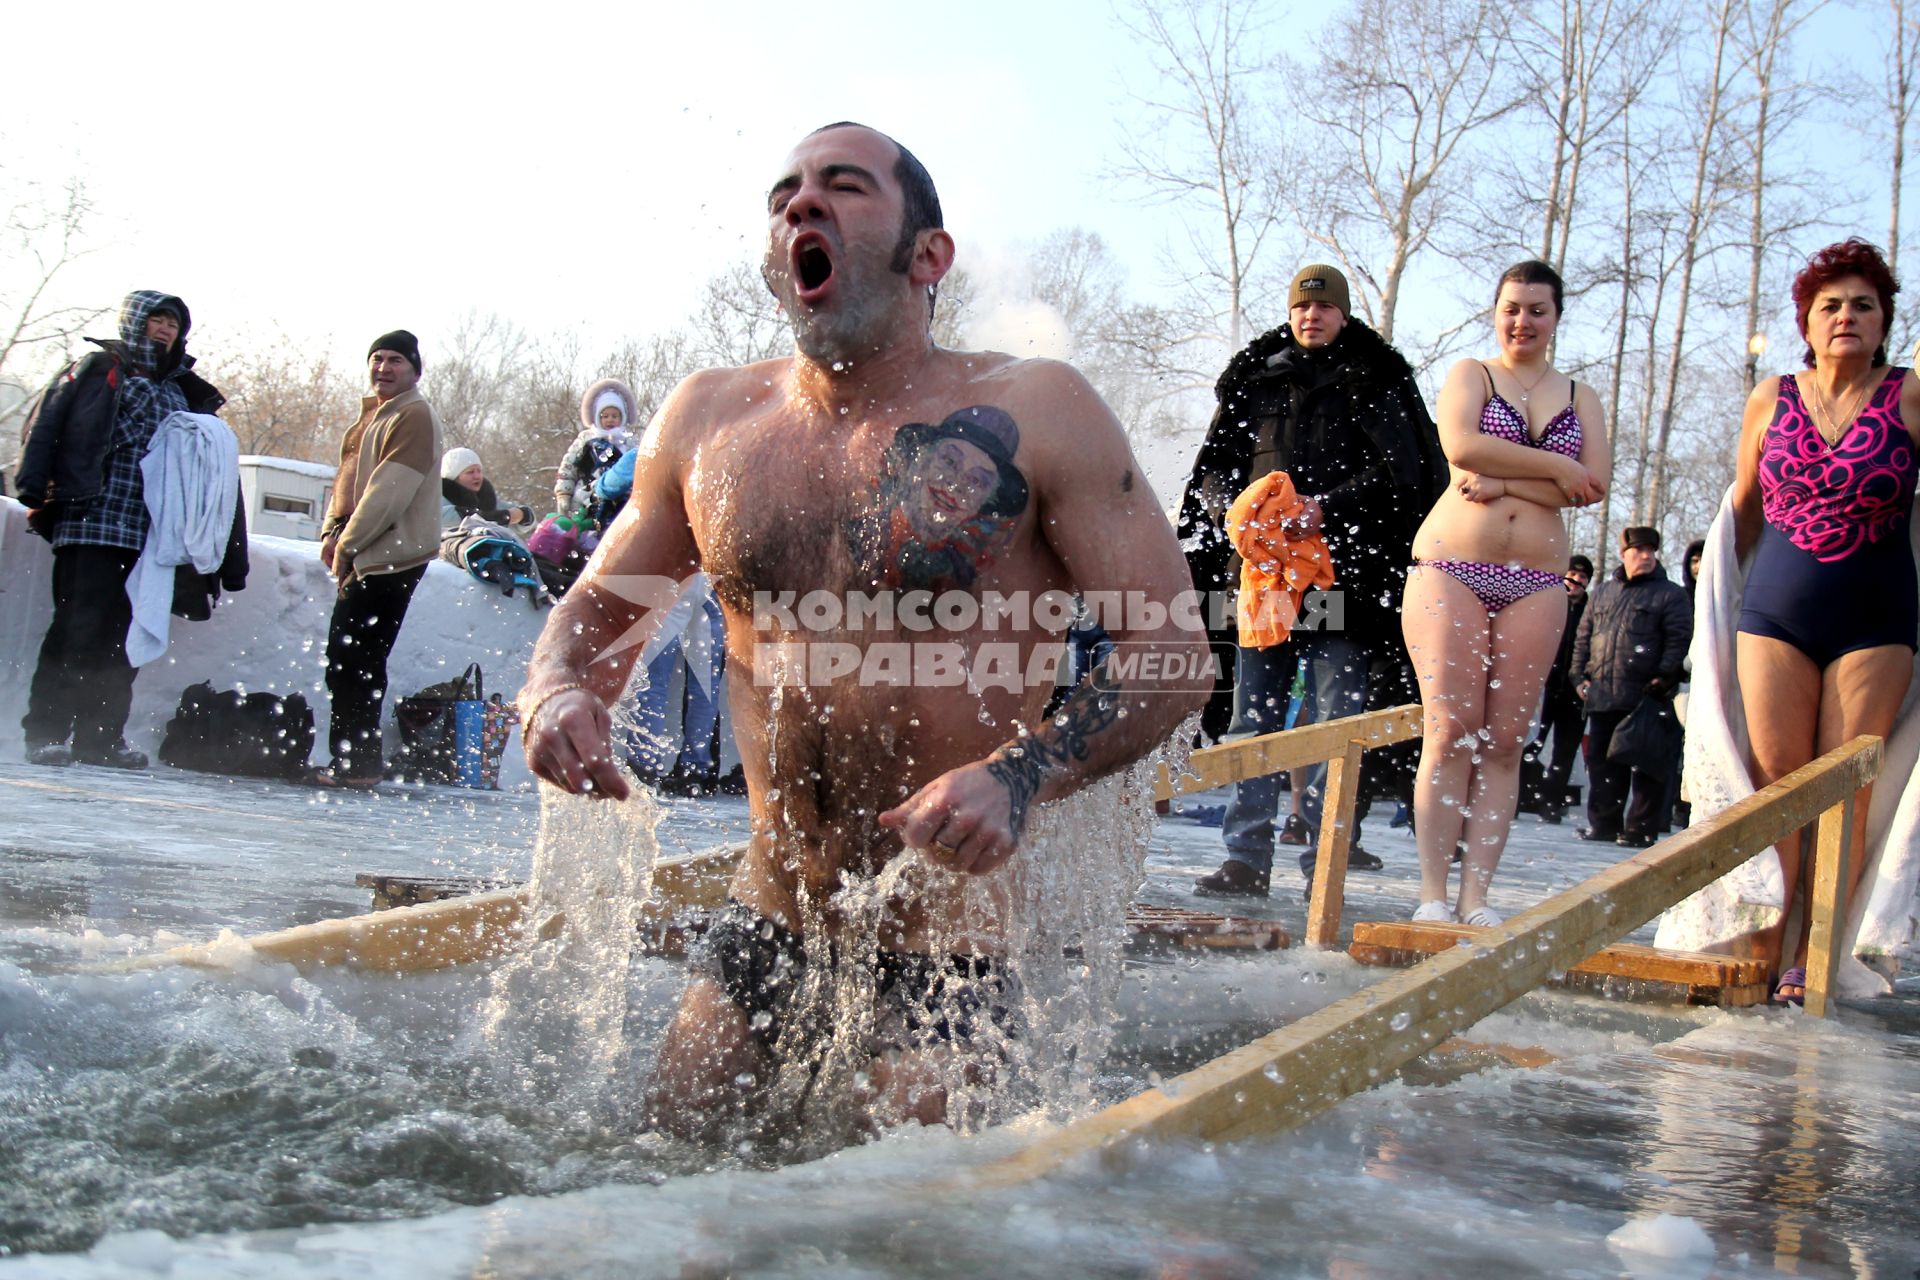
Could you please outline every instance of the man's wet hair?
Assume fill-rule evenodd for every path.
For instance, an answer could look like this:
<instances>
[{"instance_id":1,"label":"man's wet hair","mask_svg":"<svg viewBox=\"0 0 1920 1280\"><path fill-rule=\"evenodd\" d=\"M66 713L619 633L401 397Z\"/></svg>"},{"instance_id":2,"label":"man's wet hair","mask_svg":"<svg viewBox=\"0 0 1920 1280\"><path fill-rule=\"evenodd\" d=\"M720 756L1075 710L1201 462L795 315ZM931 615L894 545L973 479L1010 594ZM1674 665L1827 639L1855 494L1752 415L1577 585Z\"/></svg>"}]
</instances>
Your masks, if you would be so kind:
<instances>
[{"instance_id":1,"label":"man's wet hair","mask_svg":"<svg viewBox=\"0 0 1920 1280\"><path fill-rule=\"evenodd\" d=\"M943 212L934 182L926 168L911 151L896 139L882 131L855 121L844 120L822 126L812 131L809 137L839 128L860 128L876 134L894 145L897 153L894 175L902 190L903 200L902 227L889 265L891 270L904 275L910 267L915 239L922 230L943 229ZM929 310L931 315L936 286L929 287Z\"/></svg>"}]
</instances>

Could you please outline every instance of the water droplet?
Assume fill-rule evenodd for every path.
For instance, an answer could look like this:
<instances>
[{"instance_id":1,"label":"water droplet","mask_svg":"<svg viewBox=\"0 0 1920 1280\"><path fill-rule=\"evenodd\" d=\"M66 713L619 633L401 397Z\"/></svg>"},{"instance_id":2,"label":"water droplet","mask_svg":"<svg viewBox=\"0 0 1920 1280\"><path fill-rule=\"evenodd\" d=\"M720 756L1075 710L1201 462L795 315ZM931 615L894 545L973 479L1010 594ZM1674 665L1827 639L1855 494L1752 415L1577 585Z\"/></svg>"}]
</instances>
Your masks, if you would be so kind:
<instances>
[{"instance_id":1,"label":"water droplet","mask_svg":"<svg viewBox=\"0 0 1920 1280\"><path fill-rule=\"evenodd\" d=\"M1397 1032L1404 1031L1411 1025L1411 1014L1405 1011L1401 1011L1393 1016L1389 1023L1390 1028Z\"/></svg>"}]
</instances>

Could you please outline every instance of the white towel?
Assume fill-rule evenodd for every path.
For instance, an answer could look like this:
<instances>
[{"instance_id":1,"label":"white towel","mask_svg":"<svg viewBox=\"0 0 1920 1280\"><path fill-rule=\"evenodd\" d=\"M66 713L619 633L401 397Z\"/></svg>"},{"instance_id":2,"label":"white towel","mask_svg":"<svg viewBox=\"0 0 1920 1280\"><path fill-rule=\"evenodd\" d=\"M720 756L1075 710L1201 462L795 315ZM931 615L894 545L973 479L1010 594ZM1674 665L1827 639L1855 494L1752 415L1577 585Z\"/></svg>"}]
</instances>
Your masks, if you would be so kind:
<instances>
[{"instance_id":1,"label":"white towel","mask_svg":"<svg viewBox=\"0 0 1920 1280\"><path fill-rule=\"evenodd\" d=\"M1849 910L1846 935L1856 958L1841 965L1840 994L1854 997L1885 993L1915 939L1920 889L1920 780L1913 775L1920 755L1920 672L1918 668L1886 747L1884 769L1874 789L1866 834L1867 875ZM1696 824L1752 794L1754 789L1747 766L1749 746L1735 661L1737 628L1746 577L1736 558L1730 489L1708 534L1696 594L1695 630L1690 653L1692 676L1686 731L1684 773ZM1779 920L1784 881L1777 855L1765 851L1664 914L1655 939L1659 947L1696 950L1724 944ZM1920 562L1920 521L1913 522L1915 560Z\"/></svg>"},{"instance_id":2,"label":"white towel","mask_svg":"<svg viewBox=\"0 0 1920 1280\"><path fill-rule=\"evenodd\" d=\"M134 615L125 646L130 664L137 668L163 656L168 646L176 567L191 564L197 573L210 574L220 569L231 534L239 495L237 440L228 425L210 415L174 412L161 421L142 460L143 497L151 519L146 544L126 584Z\"/></svg>"}]
</instances>

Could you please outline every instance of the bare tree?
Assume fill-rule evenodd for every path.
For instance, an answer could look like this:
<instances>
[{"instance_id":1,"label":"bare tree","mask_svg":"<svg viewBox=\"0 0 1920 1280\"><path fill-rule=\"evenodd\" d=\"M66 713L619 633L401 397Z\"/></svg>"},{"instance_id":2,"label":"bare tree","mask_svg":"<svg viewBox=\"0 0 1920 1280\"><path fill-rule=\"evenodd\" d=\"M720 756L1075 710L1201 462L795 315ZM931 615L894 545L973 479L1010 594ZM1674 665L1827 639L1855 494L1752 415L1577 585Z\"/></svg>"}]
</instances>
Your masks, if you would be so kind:
<instances>
[{"instance_id":1,"label":"bare tree","mask_svg":"<svg viewBox=\"0 0 1920 1280\"><path fill-rule=\"evenodd\" d=\"M1781 131L1800 115L1808 101L1807 85L1783 81L1777 72L1779 54L1793 34L1821 5L1791 0L1768 0L1757 9L1750 5L1742 15L1740 37L1743 64L1751 78L1748 109L1752 113L1741 136L1748 159L1744 180L1749 203L1746 335L1745 389L1750 392L1757 381L1762 327L1762 277L1770 253L1811 221L1788 194L1783 215L1780 179L1768 177L1768 156Z\"/></svg>"},{"instance_id":2,"label":"bare tree","mask_svg":"<svg viewBox=\"0 0 1920 1280\"><path fill-rule=\"evenodd\" d=\"M1284 193L1304 231L1332 254L1358 288L1360 310L1389 343L1406 274L1415 257L1452 230L1463 240L1482 240L1482 226L1455 221L1455 210L1471 209L1469 147L1487 127L1517 109L1529 91L1523 79L1511 73L1502 54L1507 38L1507 8L1490 0L1443 0L1407 7L1388 0L1357 0L1329 22L1316 63L1291 62L1293 115L1317 138L1312 179L1287 183Z\"/></svg>"},{"instance_id":3,"label":"bare tree","mask_svg":"<svg viewBox=\"0 0 1920 1280\"><path fill-rule=\"evenodd\" d=\"M1677 412L1696 268L1707 251L1712 220L1727 196L1726 175L1715 166L1724 163L1725 132L1734 78L1741 70L1734 45L1736 26L1741 16L1741 0L1715 0L1710 12L1709 55L1682 107L1695 129L1690 190L1687 194L1678 255L1679 275L1674 300L1673 329L1667 352L1667 366L1649 483L1640 509L1645 513L1659 513L1663 506L1668 450Z\"/></svg>"},{"instance_id":4,"label":"bare tree","mask_svg":"<svg viewBox=\"0 0 1920 1280\"><path fill-rule=\"evenodd\" d=\"M21 371L22 358L41 351L64 353L83 329L104 314L105 309L63 305L57 301L56 279L69 267L92 250L85 244L93 205L83 181L74 177L53 189L33 182L7 184L7 208L0 232L6 248L0 256L0 372L30 377L39 370ZM0 378L0 418L19 410L26 383Z\"/></svg>"},{"instance_id":5,"label":"bare tree","mask_svg":"<svg viewBox=\"0 0 1920 1280\"><path fill-rule=\"evenodd\" d=\"M1901 210L1903 195L1905 142L1920 95L1920 12L1910 0L1891 0L1890 13L1894 34L1887 51L1885 73L1887 120L1891 135L1891 161L1888 236L1889 265L1897 275L1901 241ZM1917 303L1910 299L1905 318L1911 331Z\"/></svg>"},{"instance_id":6,"label":"bare tree","mask_svg":"<svg viewBox=\"0 0 1920 1280\"><path fill-rule=\"evenodd\" d=\"M1116 177L1183 211L1187 236L1182 283L1200 324L1191 340L1215 334L1233 352L1249 338L1247 314L1260 299L1257 281L1269 235L1277 223L1279 175L1269 124L1278 111L1258 93L1269 64L1262 50L1260 6L1223 0L1140 0L1121 24L1150 52L1160 82L1151 92L1135 95L1153 123L1144 131L1122 137Z\"/></svg>"},{"instance_id":7,"label":"bare tree","mask_svg":"<svg viewBox=\"0 0 1920 1280\"><path fill-rule=\"evenodd\" d=\"M501 315L469 312L457 323L445 347L428 358L426 391L442 424L447 447L475 447L504 500L531 497L521 486L545 487L579 427L577 404L582 388L577 340L568 334L542 342Z\"/></svg>"},{"instance_id":8,"label":"bare tree","mask_svg":"<svg viewBox=\"0 0 1920 1280\"><path fill-rule=\"evenodd\" d=\"M736 367L787 354L793 348L790 329L771 291L765 285L757 259L739 261L709 279L688 328L696 358L703 366Z\"/></svg>"},{"instance_id":9,"label":"bare tree","mask_svg":"<svg viewBox=\"0 0 1920 1280\"><path fill-rule=\"evenodd\" d=\"M334 369L325 353L311 357L283 336L269 347L222 355L218 368L207 371L228 399L220 415L234 429L242 454L259 454L326 463L336 462L339 436L355 418L359 409L358 379Z\"/></svg>"},{"instance_id":10,"label":"bare tree","mask_svg":"<svg viewBox=\"0 0 1920 1280\"><path fill-rule=\"evenodd\" d=\"M1503 201L1539 208L1542 226L1534 253L1564 277L1569 276L1569 252L1581 208L1582 180L1588 162L1604 160L1629 110L1643 98L1666 61L1664 50L1672 44L1674 7L1669 0L1546 0L1521 12L1512 38L1521 67L1551 67L1551 72L1540 75L1532 98L1549 136L1546 192L1538 196L1539 150L1527 147L1518 153L1502 191Z\"/></svg>"},{"instance_id":11,"label":"bare tree","mask_svg":"<svg viewBox=\"0 0 1920 1280\"><path fill-rule=\"evenodd\" d=\"M1099 234L1074 226L1050 234L1030 255L1033 297L1060 315L1069 337L1071 358L1136 442L1170 438L1188 425L1177 402L1195 386L1191 376L1167 364L1164 358L1181 344L1164 342L1170 328L1164 313L1128 301L1124 269Z\"/></svg>"}]
</instances>

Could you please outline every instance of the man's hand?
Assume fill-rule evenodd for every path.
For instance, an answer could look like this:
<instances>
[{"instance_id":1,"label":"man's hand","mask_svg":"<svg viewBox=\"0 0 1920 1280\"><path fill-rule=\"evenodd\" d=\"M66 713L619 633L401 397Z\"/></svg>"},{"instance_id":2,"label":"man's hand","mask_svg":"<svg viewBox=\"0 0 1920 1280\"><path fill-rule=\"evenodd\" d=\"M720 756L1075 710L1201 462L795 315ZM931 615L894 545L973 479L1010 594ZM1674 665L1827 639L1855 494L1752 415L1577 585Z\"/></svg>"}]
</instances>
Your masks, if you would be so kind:
<instances>
[{"instance_id":1,"label":"man's hand","mask_svg":"<svg viewBox=\"0 0 1920 1280\"><path fill-rule=\"evenodd\" d=\"M323 565L330 573L334 572L334 564L338 541L338 534L323 537L320 544L319 557Z\"/></svg>"},{"instance_id":2,"label":"man's hand","mask_svg":"<svg viewBox=\"0 0 1920 1280\"><path fill-rule=\"evenodd\" d=\"M1015 829L1014 804L1006 783L989 771L989 762L979 761L945 773L932 781L900 805L880 815L879 824L897 831L906 847L926 850L935 861L954 870L972 874L985 874L1005 863L1016 851L1022 831Z\"/></svg>"},{"instance_id":3,"label":"man's hand","mask_svg":"<svg viewBox=\"0 0 1920 1280\"><path fill-rule=\"evenodd\" d=\"M543 701L528 699L536 708L523 730L523 744L530 769L539 777L573 794L589 794L624 801L631 792L625 776L614 762L611 746L611 719L607 708L590 690L570 688Z\"/></svg>"},{"instance_id":4,"label":"man's hand","mask_svg":"<svg viewBox=\"0 0 1920 1280\"><path fill-rule=\"evenodd\" d=\"M1576 688L1576 692L1582 701L1586 700L1592 682L1590 679L1581 681Z\"/></svg>"}]
</instances>

